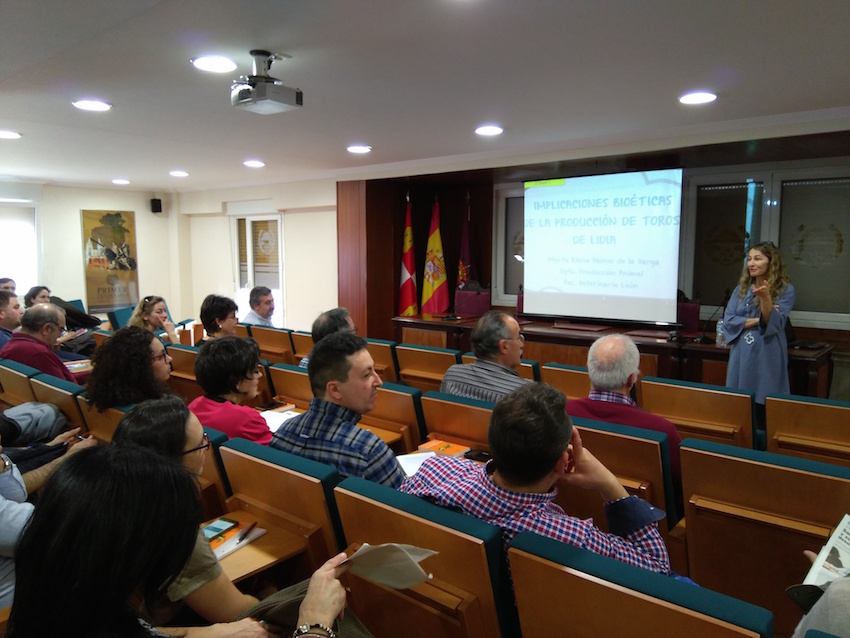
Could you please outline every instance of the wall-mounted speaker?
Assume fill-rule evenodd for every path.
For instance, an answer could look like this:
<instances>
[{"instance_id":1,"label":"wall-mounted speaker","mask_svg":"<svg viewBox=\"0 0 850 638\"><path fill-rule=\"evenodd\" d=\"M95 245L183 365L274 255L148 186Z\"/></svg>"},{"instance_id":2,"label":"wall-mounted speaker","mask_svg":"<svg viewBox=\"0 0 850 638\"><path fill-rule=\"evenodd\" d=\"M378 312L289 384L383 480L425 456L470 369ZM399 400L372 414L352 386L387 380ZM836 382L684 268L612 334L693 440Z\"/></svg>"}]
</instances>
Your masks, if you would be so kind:
<instances>
[{"instance_id":1,"label":"wall-mounted speaker","mask_svg":"<svg viewBox=\"0 0 850 638\"><path fill-rule=\"evenodd\" d=\"M151 210L152 213L162 213L162 200L158 198L153 198L150 200Z\"/></svg>"}]
</instances>

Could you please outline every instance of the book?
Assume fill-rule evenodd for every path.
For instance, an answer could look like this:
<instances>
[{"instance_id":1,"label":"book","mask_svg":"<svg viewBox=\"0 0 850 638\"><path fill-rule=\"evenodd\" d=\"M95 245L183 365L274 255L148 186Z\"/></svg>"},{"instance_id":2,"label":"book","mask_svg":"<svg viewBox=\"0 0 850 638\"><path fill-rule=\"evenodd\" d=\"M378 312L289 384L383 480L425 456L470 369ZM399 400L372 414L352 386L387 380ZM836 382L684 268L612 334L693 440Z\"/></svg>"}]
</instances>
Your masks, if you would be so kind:
<instances>
[{"instance_id":1,"label":"book","mask_svg":"<svg viewBox=\"0 0 850 638\"><path fill-rule=\"evenodd\" d=\"M470 450L470 447L437 439L432 439L419 445L417 449L424 451L430 451L437 454L456 457L460 457Z\"/></svg>"},{"instance_id":2,"label":"book","mask_svg":"<svg viewBox=\"0 0 850 638\"><path fill-rule=\"evenodd\" d=\"M787 588L786 592L806 614L832 581L850 575L850 514L845 514L841 521L819 553L802 583Z\"/></svg>"},{"instance_id":3,"label":"book","mask_svg":"<svg viewBox=\"0 0 850 638\"><path fill-rule=\"evenodd\" d=\"M231 553L247 545L254 540L265 534L266 530L256 526L256 522L238 522L236 526L231 527L225 531L209 540L213 552L218 560L220 560ZM246 530L250 531L240 540L240 538Z\"/></svg>"}]
</instances>

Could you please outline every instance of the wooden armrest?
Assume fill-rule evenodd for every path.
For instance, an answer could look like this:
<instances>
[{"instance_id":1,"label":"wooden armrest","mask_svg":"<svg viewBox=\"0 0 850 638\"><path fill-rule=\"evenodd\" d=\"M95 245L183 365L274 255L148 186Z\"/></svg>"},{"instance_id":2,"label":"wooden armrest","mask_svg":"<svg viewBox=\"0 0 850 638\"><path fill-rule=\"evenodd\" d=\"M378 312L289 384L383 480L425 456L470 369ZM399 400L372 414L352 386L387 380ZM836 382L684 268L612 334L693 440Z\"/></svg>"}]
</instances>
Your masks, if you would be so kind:
<instances>
[{"instance_id":1,"label":"wooden armrest","mask_svg":"<svg viewBox=\"0 0 850 638\"><path fill-rule=\"evenodd\" d=\"M850 446L836 442L820 439L783 434L778 434L773 437L779 448L787 450L792 450L816 454L831 454L837 456L846 456L850 455Z\"/></svg>"},{"instance_id":2,"label":"wooden armrest","mask_svg":"<svg viewBox=\"0 0 850 638\"><path fill-rule=\"evenodd\" d=\"M788 531L807 534L827 540L832 532L831 528L798 520L772 514L706 498L696 495L689 500L697 509L716 514L734 517L739 519L755 521Z\"/></svg>"},{"instance_id":3,"label":"wooden armrest","mask_svg":"<svg viewBox=\"0 0 850 638\"><path fill-rule=\"evenodd\" d=\"M419 379L436 382L442 382L443 375L422 370L400 369L400 375L414 379Z\"/></svg>"}]
</instances>

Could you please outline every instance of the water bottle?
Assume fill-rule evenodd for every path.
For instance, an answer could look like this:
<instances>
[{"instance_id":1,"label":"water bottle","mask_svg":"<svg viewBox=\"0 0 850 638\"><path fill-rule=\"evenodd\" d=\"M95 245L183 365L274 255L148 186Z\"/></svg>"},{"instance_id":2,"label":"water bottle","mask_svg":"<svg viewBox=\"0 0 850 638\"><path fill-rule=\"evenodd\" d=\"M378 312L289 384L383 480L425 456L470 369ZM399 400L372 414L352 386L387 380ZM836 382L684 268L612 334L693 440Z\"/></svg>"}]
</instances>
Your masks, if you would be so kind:
<instances>
[{"instance_id":1,"label":"water bottle","mask_svg":"<svg viewBox=\"0 0 850 638\"><path fill-rule=\"evenodd\" d=\"M716 324L716 347L726 347L727 343L725 334L723 330L723 320L719 319Z\"/></svg>"}]
</instances>

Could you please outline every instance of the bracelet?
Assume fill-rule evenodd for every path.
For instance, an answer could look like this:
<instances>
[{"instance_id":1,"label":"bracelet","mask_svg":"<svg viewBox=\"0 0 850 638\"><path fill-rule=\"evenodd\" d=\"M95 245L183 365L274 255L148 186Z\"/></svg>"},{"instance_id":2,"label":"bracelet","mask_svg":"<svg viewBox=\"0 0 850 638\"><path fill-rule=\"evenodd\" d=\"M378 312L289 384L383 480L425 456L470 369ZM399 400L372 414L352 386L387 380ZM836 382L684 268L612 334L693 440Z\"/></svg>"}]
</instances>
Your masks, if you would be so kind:
<instances>
[{"instance_id":1,"label":"bracelet","mask_svg":"<svg viewBox=\"0 0 850 638\"><path fill-rule=\"evenodd\" d=\"M2 470L0 470L0 474L4 473L11 470L13 465L9 457L5 454L0 454L0 460L2 460L3 466Z\"/></svg>"},{"instance_id":2,"label":"bracelet","mask_svg":"<svg viewBox=\"0 0 850 638\"><path fill-rule=\"evenodd\" d=\"M309 636L324 637L325 635L329 638L337 638L337 635L335 631L326 625L319 623L315 623L309 624L305 623L298 626L292 634L292 638L297 638L305 636ZM323 630L326 634L313 633L311 630L315 628Z\"/></svg>"}]
</instances>

